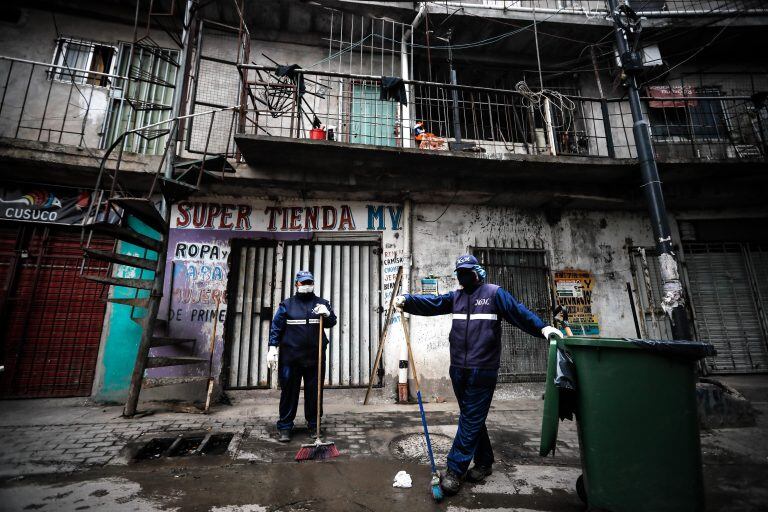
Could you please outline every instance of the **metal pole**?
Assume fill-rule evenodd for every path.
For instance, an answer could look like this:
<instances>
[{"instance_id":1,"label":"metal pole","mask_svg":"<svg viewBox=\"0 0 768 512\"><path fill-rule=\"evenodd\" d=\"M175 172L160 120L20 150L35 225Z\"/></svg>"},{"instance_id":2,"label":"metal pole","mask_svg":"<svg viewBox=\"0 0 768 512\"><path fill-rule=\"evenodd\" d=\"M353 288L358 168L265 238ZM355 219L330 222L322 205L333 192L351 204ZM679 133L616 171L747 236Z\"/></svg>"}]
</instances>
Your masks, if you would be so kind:
<instances>
[{"instance_id":1,"label":"metal pole","mask_svg":"<svg viewBox=\"0 0 768 512\"><path fill-rule=\"evenodd\" d=\"M625 81L633 119L633 130L638 158L640 165L643 190L649 210L662 279L663 295L661 304L662 308L672 321L672 333L674 339L690 339L691 335L687 312L685 308L685 299L677 263L672 248L671 231L664 201L659 174L653 150L648 121L644 118L636 78L631 71L627 71ZM617 0L607 0L614 20L616 43L620 57L626 54L630 51L626 31L617 22Z\"/></svg>"},{"instance_id":2,"label":"metal pole","mask_svg":"<svg viewBox=\"0 0 768 512\"><path fill-rule=\"evenodd\" d=\"M175 79L174 95L170 117L172 119L179 116L185 95L185 86L188 68L188 59L193 7L197 0L186 0L182 36L182 46L178 61L179 65ZM172 141L173 145L173 157L167 159L164 171L165 178L169 179L173 179L173 166L175 161L176 151L176 141ZM181 132L176 134L179 136Z\"/></svg>"},{"instance_id":3,"label":"metal pole","mask_svg":"<svg viewBox=\"0 0 768 512\"><path fill-rule=\"evenodd\" d=\"M462 138L461 127L458 100L458 91L456 88L452 88L452 100L453 116L454 136L456 143L462 143ZM457 85L457 76L453 64L453 59L451 43L449 36L448 42L450 81L453 86Z\"/></svg>"}]
</instances>

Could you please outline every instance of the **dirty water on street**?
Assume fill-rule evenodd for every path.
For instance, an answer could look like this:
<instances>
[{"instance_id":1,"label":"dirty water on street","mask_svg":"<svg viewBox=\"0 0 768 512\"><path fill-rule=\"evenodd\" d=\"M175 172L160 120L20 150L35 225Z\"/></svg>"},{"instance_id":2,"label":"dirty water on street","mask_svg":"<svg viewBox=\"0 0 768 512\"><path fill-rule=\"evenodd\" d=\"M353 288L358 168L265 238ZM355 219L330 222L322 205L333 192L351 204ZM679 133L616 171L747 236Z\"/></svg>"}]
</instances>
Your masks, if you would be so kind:
<instances>
[{"instance_id":1,"label":"dirty water on street","mask_svg":"<svg viewBox=\"0 0 768 512\"><path fill-rule=\"evenodd\" d=\"M482 485L467 485L458 496L449 498L439 505L432 500L429 490L429 471L426 465L371 457L320 462L256 464L252 463L234 463L211 466L202 459L169 463L160 461L122 466L110 466L67 475L44 475L8 482L0 486L1 510L75 510L144 511L165 510L233 512L252 511L301 511L394 510L411 511L500 509L581 511L582 507L575 493L565 491L574 477L570 468L543 467L536 479L514 478L514 474L495 473ZM392 478L398 470L406 470L413 478L413 487L409 489L392 488Z\"/></svg>"}]
</instances>

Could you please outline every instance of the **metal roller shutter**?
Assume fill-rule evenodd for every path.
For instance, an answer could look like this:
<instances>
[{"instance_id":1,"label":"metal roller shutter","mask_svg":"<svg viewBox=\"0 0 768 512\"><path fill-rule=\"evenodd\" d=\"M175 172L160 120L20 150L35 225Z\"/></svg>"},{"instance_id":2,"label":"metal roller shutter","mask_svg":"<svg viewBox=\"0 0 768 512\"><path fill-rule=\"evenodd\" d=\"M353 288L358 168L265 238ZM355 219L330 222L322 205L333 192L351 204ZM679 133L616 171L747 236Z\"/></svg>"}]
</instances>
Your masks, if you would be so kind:
<instances>
[{"instance_id":1,"label":"metal roller shutter","mask_svg":"<svg viewBox=\"0 0 768 512\"><path fill-rule=\"evenodd\" d=\"M378 336L381 322L379 310L380 271L380 242L332 241L273 242L252 243L240 248L236 271L231 278L237 280L234 307L230 309L232 317L228 334L228 389L247 389L268 387L270 379L266 359L269 330L277 304L294 293L293 277L299 269L310 269L315 277L315 293L330 301L338 317L338 324L327 332L330 342L326 364L326 386L350 387L366 385L373 359L378 348Z\"/></svg>"},{"instance_id":2,"label":"metal roller shutter","mask_svg":"<svg viewBox=\"0 0 768 512\"><path fill-rule=\"evenodd\" d=\"M695 323L699 339L713 344L718 349L718 356L707 360L708 368L714 373L751 373L768 371L768 351L760 315L762 309L755 285L755 272L747 256L746 245L733 243L692 243L685 246L686 262L690 284L690 296L695 315ZM766 272L762 264L760 273Z\"/></svg>"},{"instance_id":3,"label":"metal roller shutter","mask_svg":"<svg viewBox=\"0 0 768 512\"><path fill-rule=\"evenodd\" d=\"M7 367L0 382L0 395L7 397L45 397L88 396L91 391L102 330L106 304L101 298L102 287L81 277L82 254L79 231L58 226L37 226L32 224L4 230L3 252L1 256L4 277L3 318L4 339L2 356ZM106 273L106 265L91 262L86 271L90 273ZM94 240L95 246L105 251L111 248L111 240ZM15 239L11 252L9 240L14 231Z\"/></svg>"}]
</instances>

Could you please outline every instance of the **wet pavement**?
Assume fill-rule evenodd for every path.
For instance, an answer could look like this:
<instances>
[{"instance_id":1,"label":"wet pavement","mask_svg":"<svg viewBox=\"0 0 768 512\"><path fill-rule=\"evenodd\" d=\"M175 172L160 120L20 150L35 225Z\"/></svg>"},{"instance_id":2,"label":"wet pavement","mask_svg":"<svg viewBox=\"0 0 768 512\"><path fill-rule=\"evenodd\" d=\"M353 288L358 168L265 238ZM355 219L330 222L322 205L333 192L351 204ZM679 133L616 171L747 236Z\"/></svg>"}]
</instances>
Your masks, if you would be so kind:
<instances>
[{"instance_id":1,"label":"wet pavement","mask_svg":"<svg viewBox=\"0 0 768 512\"><path fill-rule=\"evenodd\" d=\"M543 459L537 455L542 406L535 388L526 395L500 389L487 423L497 458L493 474L484 484L465 485L460 494L435 505L429 491L429 469L424 451L418 407L382 403L363 407L356 396L328 391L325 424L326 437L335 441L342 456L328 461L293 462L301 443L311 442L305 429L298 427L291 443L281 444L274 441L274 397L268 393L236 395L234 406L219 406L209 415L158 412L131 420L119 418L119 407L97 407L73 400L10 402L0 403L0 510L88 510L143 511L166 510L230 512L258 511L449 510L584 511L573 484L581 473L575 423L562 422L556 456ZM702 431L708 511L764 511L768 498L768 403L755 401L759 414L757 427ZM427 410L439 464L443 464L458 419L455 403L428 403ZM412 489L392 488L392 478L402 469L413 477ZM216 445L208 434L228 434L225 447ZM196 448L205 438L210 445L208 454L197 455ZM135 458L154 439L154 447L142 461ZM179 435L185 438L169 449Z\"/></svg>"}]
</instances>

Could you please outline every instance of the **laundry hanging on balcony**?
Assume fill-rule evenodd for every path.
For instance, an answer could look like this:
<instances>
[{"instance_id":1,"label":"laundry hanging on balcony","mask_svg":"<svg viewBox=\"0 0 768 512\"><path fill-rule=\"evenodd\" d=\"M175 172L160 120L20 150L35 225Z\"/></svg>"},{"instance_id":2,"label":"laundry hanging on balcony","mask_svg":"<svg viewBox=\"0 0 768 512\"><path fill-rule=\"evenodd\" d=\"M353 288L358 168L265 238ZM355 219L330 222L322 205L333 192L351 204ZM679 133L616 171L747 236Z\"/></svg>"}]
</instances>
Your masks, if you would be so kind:
<instances>
[{"instance_id":1,"label":"laundry hanging on balcony","mask_svg":"<svg viewBox=\"0 0 768 512\"><path fill-rule=\"evenodd\" d=\"M290 65L279 65L277 68L276 73L278 77L288 77L297 87L298 96L301 97L306 91L303 73L297 73L295 71L302 68L297 64L292 64Z\"/></svg>"},{"instance_id":2,"label":"laundry hanging on balcony","mask_svg":"<svg viewBox=\"0 0 768 512\"><path fill-rule=\"evenodd\" d=\"M382 76L381 81L381 85L380 100L392 100L397 101L404 106L408 105L405 85L403 79L398 77L390 77Z\"/></svg>"},{"instance_id":3,"label":"laundry hanging on balcony","mask_svg":"<svg viewBox=\"0 0 768 512\"><path fill-rule=\"evenodd\" d=\"M652 99L648 105L652 108L660 108L695 107L698 102L696 98L688 99L683 99L683 97L693 97L697 94L692 86L679 86L657 85L647 87L647 93Z\"/></svg>"}]
</instances>

